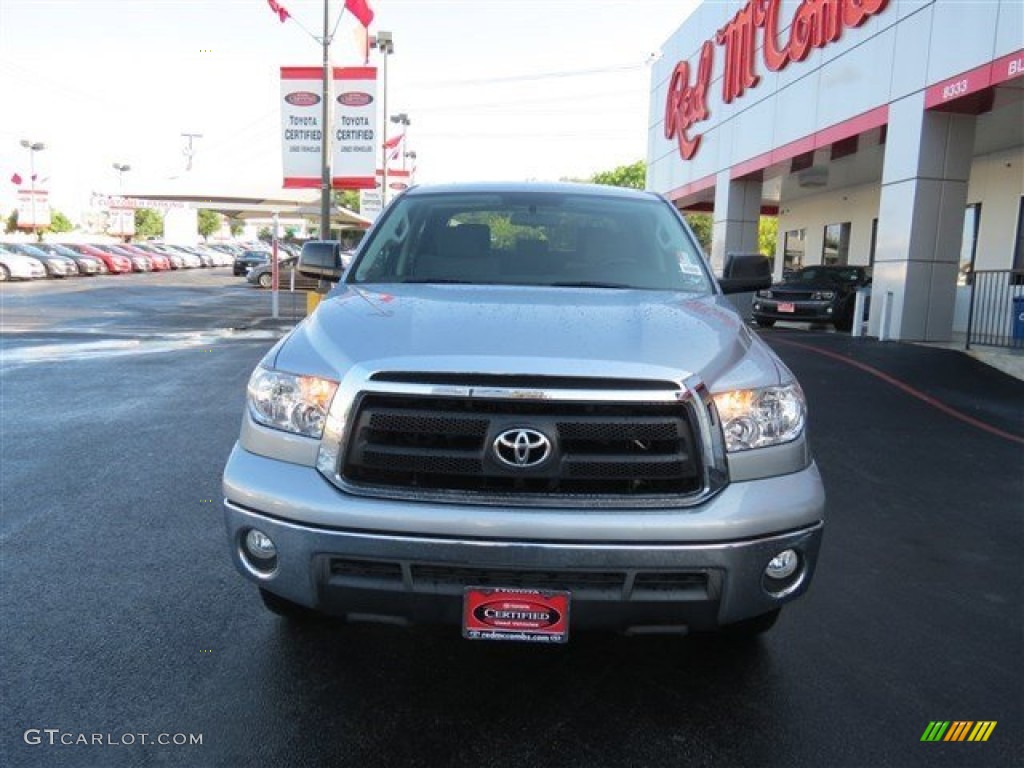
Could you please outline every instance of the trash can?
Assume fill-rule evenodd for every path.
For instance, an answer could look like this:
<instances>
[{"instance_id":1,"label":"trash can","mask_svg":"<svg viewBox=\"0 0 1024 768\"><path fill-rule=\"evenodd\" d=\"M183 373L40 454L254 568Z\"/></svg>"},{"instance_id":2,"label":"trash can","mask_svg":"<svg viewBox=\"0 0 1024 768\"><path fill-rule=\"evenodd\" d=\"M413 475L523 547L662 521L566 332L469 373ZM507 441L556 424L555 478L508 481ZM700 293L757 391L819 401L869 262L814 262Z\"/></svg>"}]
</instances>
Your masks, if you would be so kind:
<instances>
[{"instance_id":1,"label":"trash can","mask_svg":"<svg viewBox=\"0 0 1024 768\"><path fill-rule=\"evenodd\" d=\"M1024 295L1013 297L1012 304L1013 311L1012 320L1012 331L1013 347L1019 347L1024 346Z\"/></svg>"}]
</instances>

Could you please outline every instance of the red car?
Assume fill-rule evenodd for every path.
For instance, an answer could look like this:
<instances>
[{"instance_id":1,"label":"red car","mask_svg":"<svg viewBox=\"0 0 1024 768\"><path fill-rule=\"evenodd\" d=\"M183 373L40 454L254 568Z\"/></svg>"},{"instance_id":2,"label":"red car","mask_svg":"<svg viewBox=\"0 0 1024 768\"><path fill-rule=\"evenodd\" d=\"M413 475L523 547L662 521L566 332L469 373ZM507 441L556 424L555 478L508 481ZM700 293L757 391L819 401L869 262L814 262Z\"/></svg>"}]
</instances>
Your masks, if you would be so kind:
<instances>
[{"instance_id":1,"label":"red car","mask_svg":"<svg viewBox=\"0 0 1024 768\"><path fill-rule=\"evenodd\" d=\"M133 268L131 260L127 257L104 250L101 246L97 246L85 244L69 244L66 246L82 254L91 256L101 260L107 267L110 274L119 274L132 272Z\"/></svg>"},{"instance_id":2,"label":"red car","mask_svg":"<svg viewBox=\"0 0 1024 768\"><path fill-rule=\"evenodd\" d=\"M153 271L166 271L172 269L171 263L165 254L151 252L126 243L119 243L116 247L131 254L148 258L151 263Z\"/></svg>"}]
</instances>

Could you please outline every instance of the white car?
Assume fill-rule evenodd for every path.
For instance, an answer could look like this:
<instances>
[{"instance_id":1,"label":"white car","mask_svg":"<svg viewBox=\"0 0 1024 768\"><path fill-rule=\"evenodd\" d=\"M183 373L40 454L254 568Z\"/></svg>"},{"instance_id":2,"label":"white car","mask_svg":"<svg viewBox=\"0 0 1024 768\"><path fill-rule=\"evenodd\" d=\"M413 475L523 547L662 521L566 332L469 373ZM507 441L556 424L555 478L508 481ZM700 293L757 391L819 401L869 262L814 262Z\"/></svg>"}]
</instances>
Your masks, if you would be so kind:
<instances>
[{"instance_id":1,"label":"white car","mask_svg":"<svg viewBox=\"0 0 1024 768\"><path fill-rule=\"evenodd\" d=\"M43 264L37 259L6 249L0 244L0 282L16 279L41 279L46 277L46 270Z\"/></svg>"}]
</instances>

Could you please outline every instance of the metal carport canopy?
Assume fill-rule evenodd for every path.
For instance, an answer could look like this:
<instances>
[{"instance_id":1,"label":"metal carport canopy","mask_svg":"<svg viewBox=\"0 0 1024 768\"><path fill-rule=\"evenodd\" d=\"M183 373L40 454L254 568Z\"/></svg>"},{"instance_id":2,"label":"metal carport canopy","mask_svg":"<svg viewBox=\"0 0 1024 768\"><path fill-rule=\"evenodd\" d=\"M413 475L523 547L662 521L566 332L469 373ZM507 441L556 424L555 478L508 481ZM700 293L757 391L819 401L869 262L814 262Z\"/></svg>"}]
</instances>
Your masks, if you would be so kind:
<instances>
[{"instance_id":1,"label":"metal carport canopy","mask_svg":"<svg viewBox=\"0 0 1024 768\"><path fill-rule=\"evenodd\" d=\"M124 192L120 196L134 199L188 203L219 212L232 218L245 219L271 218L275 213L283 217L320 217L319 193L307 190L257 189L249 188L232 190L194 182L187 188L183 185L170 182L161 189L144 188ZM331 214L332 224L348 227L368 228L372 222L356 213L340 206L333 206Z\"/></svg>"}]
</instances>

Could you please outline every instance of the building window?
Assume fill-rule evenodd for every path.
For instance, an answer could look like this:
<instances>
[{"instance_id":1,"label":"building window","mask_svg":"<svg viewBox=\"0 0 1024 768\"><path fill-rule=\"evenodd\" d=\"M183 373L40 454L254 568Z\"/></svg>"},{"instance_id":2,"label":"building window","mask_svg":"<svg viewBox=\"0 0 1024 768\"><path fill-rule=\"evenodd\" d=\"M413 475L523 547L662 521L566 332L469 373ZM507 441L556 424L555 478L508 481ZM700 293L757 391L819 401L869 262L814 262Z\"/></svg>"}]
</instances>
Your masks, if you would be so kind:
<instances>
[{"instance_id":1,"label":"building window","mask_svg":"<svg viewBox=\"0 0 1024 768\"><path fill-rule=\"evenodd\" d=\"M1012 265L1014 272L1012 276L1012 282L1015 286L1024 284L1024 196L1021 196L1019 205L1017 227L1017 234Z\"/></svg>"},{"instance_id":2,"label":"building window","mask_svg":"<svg viewBox=\"0 0 1024 768\"><path fill-rule=\"evenodd\" d=\"M806 237L806 230L804 229L785 231L784 244L784 271L795 270L802 268L804 261Z\"/></svg>"},{"instance_id":3,"label":"building window","mask_svg":"<svg viewBox=\"0 0 1024 768\"><path fill-rule=\"evenodd\" d=\"M981 203L976 203L967 206L965 211L960 254L960 260L957 284L963 286L972 284L975 265L981 210Z\"/></svg>"},{"instance_id":4,"label":"building window","mask_svg":"<svg viewBox=\"0 0 1024 768\"><path fill-rule=\"evenodd\" d=\"M824 229L824 237L822 255L822 264L829 266L843 266L848 264L848 258L851 224L848 222L826 225Z\"/></svg>"},{"instance_id":5,"label":"building window","mask_svg":"<svg viewBox=\"0 0 1024 768\"><path fill-rule=\"evenodd\" d=\"M873 267L875 262L876 254L878 218L874 218L872 221L871 237L869 255L869 267Z\"/></svg>"}]
</instances>

